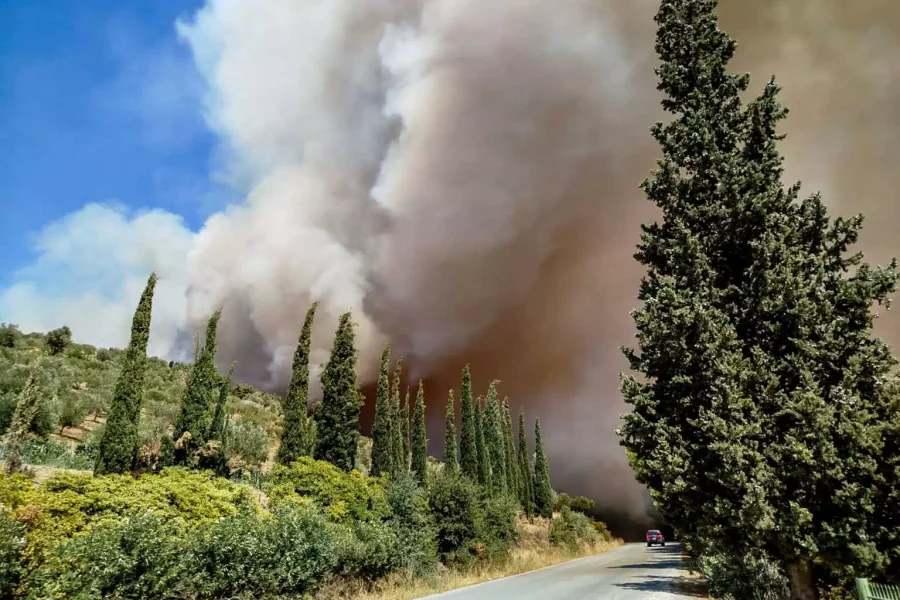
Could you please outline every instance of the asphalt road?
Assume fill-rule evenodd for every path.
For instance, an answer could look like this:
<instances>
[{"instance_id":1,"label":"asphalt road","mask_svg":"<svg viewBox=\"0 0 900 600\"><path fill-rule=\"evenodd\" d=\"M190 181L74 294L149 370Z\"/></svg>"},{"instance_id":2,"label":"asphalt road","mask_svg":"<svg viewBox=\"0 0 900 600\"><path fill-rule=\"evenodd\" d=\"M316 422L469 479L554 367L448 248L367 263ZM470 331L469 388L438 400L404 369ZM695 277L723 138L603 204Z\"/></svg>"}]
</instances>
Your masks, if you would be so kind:
<instances>
[{"instance_id":1,"label":"asphalt road","mask_svg":"<svg viewBox=\"0 0 900 600\"><path fill-rule=\"evenodd\" d=\"M665 547L656 546L649 548L644 544L628 544L610 552L519 575L475 585L445 593L427 597L431 600L662 600L693 598L701 596L685 579L686 573L681 557L679 544L669 544Z\"/></svg>"}]
</instances>

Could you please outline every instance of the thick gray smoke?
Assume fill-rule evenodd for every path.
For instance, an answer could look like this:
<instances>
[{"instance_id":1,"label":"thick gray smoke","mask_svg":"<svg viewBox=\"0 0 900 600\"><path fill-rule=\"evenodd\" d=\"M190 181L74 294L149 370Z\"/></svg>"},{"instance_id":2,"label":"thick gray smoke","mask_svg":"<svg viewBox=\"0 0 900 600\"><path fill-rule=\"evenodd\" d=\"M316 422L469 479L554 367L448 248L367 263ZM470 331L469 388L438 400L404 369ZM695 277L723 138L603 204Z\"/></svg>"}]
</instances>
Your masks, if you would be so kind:
<instances>
[{"instance_id":1,"label":"thick gray smoke","mask_svg":"<svg viewBox=\"0 0 900 600\"><path fill-rule=\"evenodd\" d=\"M246 203L209 219L190 253L190 321L201 324L216 305L224 304L221 361L239 360L239 376L275 388L284 387L303 314L311 301L322 303L313 340L315 363L326 360L338 314L354 310L363 381L372 381L381 344L391 339L416 378L426 378L435 414L464 363L471 362L477 387L498 376L513 402L544 422L556 486L641 515L646 505L612 433L623 406L618 391L618 372L627 368L617 349L632 340L630 317L641 271L631 258L640 222L655 216L637 188L658 153L646 129L660 116L653 72L652 0L334 0L211 0L197 15L179 25L208 84L208 121L222 138L222 175L248 190ZM900 208L890 195L900 175L887 158L898 155L898 10L892 3L861 0L852 9L840 0L809 2L725 0L722 21L742 44L736 68L753 70L757 90L773 72L786 87L785 99L794 110L786 146L791 178L802 177L841 210L872 215L864 247L882 262L894 251ZM430 438L442 440L436 413Z\"/></svg>"}]
</instances>

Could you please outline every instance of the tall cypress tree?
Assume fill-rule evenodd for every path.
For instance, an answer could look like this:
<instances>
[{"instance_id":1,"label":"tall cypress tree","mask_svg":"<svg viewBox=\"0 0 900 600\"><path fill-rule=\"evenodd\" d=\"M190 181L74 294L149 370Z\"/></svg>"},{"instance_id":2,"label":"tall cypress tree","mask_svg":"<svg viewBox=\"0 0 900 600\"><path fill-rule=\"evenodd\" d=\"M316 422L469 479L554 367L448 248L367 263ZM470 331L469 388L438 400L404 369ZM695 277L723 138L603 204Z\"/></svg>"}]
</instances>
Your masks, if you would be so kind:
<instances>
[{"instance_id":1,"label":"tall cypress tree","mask_svg":"<svg viewBox=\"0 0 900 600\"><path fill-rule=\"evenodd\" d=\"M226 405L228 394L231 388L231 384L236 363L234 361L231 366L227 377L222 383L220 387L219 398L217 403L207 439L222 442L224 439L226 424Z\"/></svg>"},{"instance_id":2,"label":"tall cypress tree","mask_svg":"<svg viewBox=\"0 0 900 600\"><path fill-rule=\"evenodd\" d=\"M409 470L411 462L410 441L410 412L409 408L410 400L409 388L407 388L405 398L400 413L401 431L401 435L403 447L403 460L404 470Z\"/></svg>"},{"instance_id":3,"label":"tall cypress tree","mask_svg":"<svg viewBox=\"0 0 900 600\"><path fill-rule=\"evenodd\" d=\"M315 458L329 462L341 469L348 472L354 468L359 434L359 413L361 406L361 401L356 372L357 353L354 344L354 332L350 312L341 315L329 361L322 374L323 396L316 423L317 436L315 454Z\"/></svg>"},{"instance_id":4,"label":"tall cypress tree","mask_svg":"<svg viewBox=\"0 0 900 600\"><path fill-rule=\"evenodd\" d=\"M485 440L485 448L491 471L490 485L492 493L496 496L507 494L507 478L505 458L505 446L499 406L499 402L496 387L499 381L495 380L490 385L485 406L485 417L483 425Z\"/></svg>"},{"instance_id":5,"label":"tall cypress tree","mask_svg":"<svg viewBox=\"0 0 900 600\"><path fill-rule=\"evenodd\" d=\"M381 360L381 367L377 387L375 415L372 433L372 465L371 472L373 476L378 476L384 473L393 473L392 430L390 384L389 366L390 362L390 344L386 344L383 349Z\"/></svg>"},{"instance_id":6,"label":"tall cypress tree","mask_svg":"<svg viewBox=\"0 0 900 600\"><path fill-rule=\"evenodd\" d=\"M458 467L456 430L455 429L455 407L454 403L453 390L449 390L446 409L445 426L444 459L444 466L446 471L456 471Z\"/></svg>"},{"instance_id":7,"label":"tall cypress tree","mask_svg":"<svg viewBox=\"0 0 900 600\"><path fill-rule=\"evenodd\" d=\"M412 470L421 486L425 486L427 479L427 458L428 444L425 415L424 385L420 380L416 398L412 429L411 448L412 455L411 460Z\"/></svg>"},{"instance_id":8,"label":"tall cypress tree","mask_svg":"<svg viewBox=\"0 0 900 600\"><path fill-rule=\"evenodd\" d=\"M536 446L534 468L534 499L536 512L540 515L548 518L552 516L553 504L553 495L548 464L543 445L540 423L539 418L535 422L535 442Z\"/></svg>"},{"instance_id":9,"label":"tall cypress tree","mask_svg":"<svg viewBox=\"0 0 900 600\"><path fill-rule=\"evenodd\" d=\"M895 362L887 345L872 336L873 304L885 302L898 284L896 263L885 269L871 267L849 249L858 239L862 218L832 219L819 195L800 200L800 186L784 187L777 128L788 112L778 103L779 88L771 80L760 96L744 107L740 96L748 87L748 76L730 74L727 69L737 44L719 28L714 0L663 0L656 17L659 88L671 120L651 128L663 156L642 189L660 209L661 221L644 226L636 259L648 269L639 289L640 308L634 312L639 347L626 353L636 377L625 377L621 390L633 410L623 421L622 440L638 479L650 488L655 504L696 553L766 554L787 574L794 600L816 598L818 589L853 572L900 572L900 564L888 565L889 544L879 547L876 519L870 515L884 483L878 467L883 463L884 424L898 409L891 406L886 385Z\"/></svg>"},{"instance_id":10,"label":"tall cypress tree","mask_svg":"<svg viewBox=\"0 0 900 600\"><path fill-rule=\"evenodd\" d=\"M489 454L485 443L484 426L484 406L483 397L479 396L475 402L475 421L476 443L476 454L478 461L477 481L488 495L491 491L491 473L490 469L491 465Z\"/></svg>"},{"instance_id":11,"label":"tall cypress tree","mask_svg":"<svg viewBox=\"0 0 900 600\"><path fill-rule=\"evenodd\" d=\"M200 356L191 369L181 406L180 414L175 425L175 438L180 446L176 456L177 463L194 465L193 452L205 443L211 422L210 413L213 399L216 395L221 377L216 369L214 359L216 348L217 325L221 315L221 310L217 310L209 320L206 333L206 341Z\"/></svg>"},{"instance_id":12,"label":"tall cypress tree","mask_svg":"<svg viewBox=\"0 0 900 600\"><path fill-rule=\"evenodd\" d=\"M504 397L502 408L502 417L505 461L507 476L507 487L508 493L512 496L519 497L519 470L514 447L513 438L510 405L508 397Z\"/></svg>"},{"instance_id":13,"label":"tall cypress tree","mask_svg":"<svg viewBox=\"0 0 900 600\"><path fill-rule=\"evenodd\" d=\"M293 359L292 376L284 404L285 420L279 448L275 460L282 465L290 465L302 456L310 456L312 449L309 438L309 359L311 343L311 330L318 305L317 301L308 308Z\"/></svg>"},{"instance_id":14,"label":"tall cypress tree","mask_svg":"<svg viewBox=\"0 0 900 600\"><path fill-rule=\"evenodd\" d=\"M99 450L94 472L98 475L109 473L124 473L131 469L138 450L138 429L147 359L146 351L149 338L153 296L157 279L156 273L152 273L141 296L133 318L130 342L122 362L122 368L117 381Z\"/></svg>"},{"instance_id":15,"label":"tall cypress tree","mask_svg":"<svg viewBox=\"0 0 900 600\"><path fill-rule=\"evenodd\" d=\"M38 412L40 401L40 391L37 380L37 364L31 370L25 385L18 396L10 424L3 441L3 446L5 457L7 474L11 475L22 470L21 448L33 423Z\"/></svg>"},{"instance_id":16,"label":"tall cypress tree","mask_svg":"<svg viewBox=\"0 0 900 600\"><path fill-rule=\"evenodd\" d=\"M399 388L401 384L402 368L402 360L398 360L392 381L392 397L391 402L392 412L391 435L391 446L393 471L395 475L399 474L407 470L406 463L403 458L404 454L402 439L402 431L403 431L401 419L400 394Z\"/></svg>"},{"instance_id":17,"label":"tall cypress tree","mask_svg":"<svg viewBox=\"0 0 900 600\"><path fill-rule=\"evenodd\" d=\"M522 484L520 487L520 502L527 515L531 515L533 510L534 498L534 494L533 475L530 460L530 454L528 450L526 425L524 413L524 409L520 409L519 422L517 454L520 472L522 475Z\"/></svg>"},{"instance_id":18,"label":"tall cypress tree","mask_svg":"<svg viewBox=\"0 0 900 600\"><path fill-rule=\"evenodd\" d=\"M461 404L460 460L462 473L468 476L473 481L479 481L479 471L477 447L476 412L476 407L472 397L470 368L467 364L462 371Z\"/></svg>"}]
</instances>

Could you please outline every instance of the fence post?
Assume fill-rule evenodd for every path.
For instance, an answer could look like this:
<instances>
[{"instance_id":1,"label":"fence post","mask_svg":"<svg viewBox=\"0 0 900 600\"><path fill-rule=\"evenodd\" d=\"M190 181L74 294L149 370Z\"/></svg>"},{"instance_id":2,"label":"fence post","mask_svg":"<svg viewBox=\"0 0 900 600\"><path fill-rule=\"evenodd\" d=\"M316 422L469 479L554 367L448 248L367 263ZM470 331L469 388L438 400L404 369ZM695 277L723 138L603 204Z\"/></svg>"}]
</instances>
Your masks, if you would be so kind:
<instances>
[{"instance_id":1,"label":"fence post","mask_svg":"<svg viewBox=\"0 0 900 600\"><path fill-rule=\"evenodd\" d=\"M857 594L859 600L871 600L871 596L869 591L868 580L864 578L856 578L855 581Z\"/></svg>"}]
</instances>

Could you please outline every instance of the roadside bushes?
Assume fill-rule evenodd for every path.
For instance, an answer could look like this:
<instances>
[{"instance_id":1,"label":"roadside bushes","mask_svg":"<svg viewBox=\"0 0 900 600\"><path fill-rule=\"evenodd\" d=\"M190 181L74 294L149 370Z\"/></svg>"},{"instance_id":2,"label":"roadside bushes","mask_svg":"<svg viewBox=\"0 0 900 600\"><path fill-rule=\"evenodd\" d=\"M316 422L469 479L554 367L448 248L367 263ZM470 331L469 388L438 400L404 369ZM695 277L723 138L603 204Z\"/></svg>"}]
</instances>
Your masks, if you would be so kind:
<instances>
[{"instance_id":1,"label":"roadside bushes","mask_svg":"<svg viewBox=\"0 0 900 600\"><path fill-rule=\"evenodd\" d=\"M0 599L12 598L14 590L18 584L21 573L21 554L25 544L25 527L14 520L9 510L0 507Z\"/></svg>"},{"instance_id":2,"label":"roadside bushes","mask_svg":"<svg viewBox=\"0 0 900 600\"><path fill-rule=\"evenodd\" d=\"M573 550L584 544L592 544L598 542L600 537L590 518L579 512L574 511L567 506L563 506L559 516L551 520L549 532L549 539L552 544L566 547Z\"/></svg>"},{"instance_id":3,"label":"roadside bushes","mask_svg":"<svg viewBox=\"0 0 900 600\"><path fill-rule=\"evenodd\" d=\"M786 600L789 596L788 583L775 562L757 552L747 552L743 551L738 554L724 550L706 549L692 561L691 569L702 575L708 584L710 597L715 598L747 600Z\"/></svg>"},{"instance_id":4,"label":"roadside bushes","mask_svg":"<svg viewBox=\"0 0 900 600\"><path fill-rule=\"evenodd\" d=\"M445 563L468 562L471 558L471 551L481 527L481 513L479 503L479 489L470 479L455 470L437 471L429 482L428 497L430 512L435 523L439 555Z\"/></svg>"}]
</instances>

